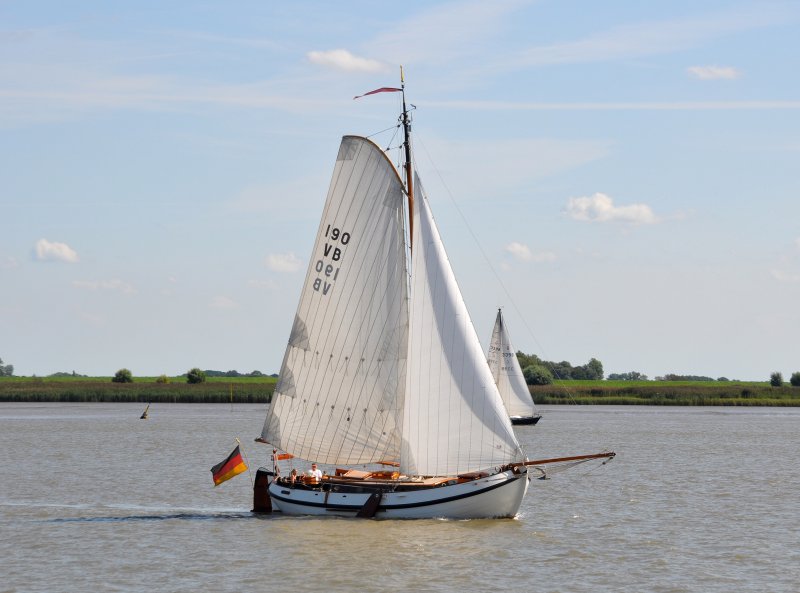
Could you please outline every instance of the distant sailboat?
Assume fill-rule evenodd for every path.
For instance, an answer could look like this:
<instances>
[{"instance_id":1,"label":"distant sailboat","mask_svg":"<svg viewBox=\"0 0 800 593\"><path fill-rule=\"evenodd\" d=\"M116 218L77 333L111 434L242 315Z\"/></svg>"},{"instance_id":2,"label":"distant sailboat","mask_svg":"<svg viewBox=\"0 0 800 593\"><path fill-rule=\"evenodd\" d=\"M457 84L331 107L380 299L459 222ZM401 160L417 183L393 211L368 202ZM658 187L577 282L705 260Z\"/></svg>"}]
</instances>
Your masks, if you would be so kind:
<instances>
[{"instance_id":1,"label":"distant sailboat","mask_svg":"<svg viewBox=\"0 0 800 593\"><path fill-rule=\"evenodd\" d=\"M316 239L272 401L259 440L273 445L273 469L259 469L254 486L254 512L269 512L274 508L288 514L377 518L486 518L515 516L528 488L528 460L518 441L488 367L420 183L411 163L410 118L403 94L404 181L381 147L365 137L346 136L342 139ZM292 457L335 467L327 476L317 469L304 476L280 476L279 460ZM580 458L609 459L613 451ZM402 88L382 88L372 92L404 92Z\"/></svg>"},{"instance_id":2,"label":"distant sailboat","mask_svg":"<svg viewBox=\"0 0 800 593\"><path fill-rule=\"evenodd\" d=\"M140 419L148 419L148 415L149 409L150 404L148 403L145 409L142 414L141 413Z\"/></svg>"},{"instance_id":3,"label":"distant sailboat","mask_svg":"<svg viewBox=\"0 0 800 593\"><path fill-rule=\"evenodd\" d=\"M512 424L535 424L541 419L541 415L537 413L534 402L520 366L500 309L497 315L487 355L487 360L495 382Z\"/></svg>"}]
</instances>

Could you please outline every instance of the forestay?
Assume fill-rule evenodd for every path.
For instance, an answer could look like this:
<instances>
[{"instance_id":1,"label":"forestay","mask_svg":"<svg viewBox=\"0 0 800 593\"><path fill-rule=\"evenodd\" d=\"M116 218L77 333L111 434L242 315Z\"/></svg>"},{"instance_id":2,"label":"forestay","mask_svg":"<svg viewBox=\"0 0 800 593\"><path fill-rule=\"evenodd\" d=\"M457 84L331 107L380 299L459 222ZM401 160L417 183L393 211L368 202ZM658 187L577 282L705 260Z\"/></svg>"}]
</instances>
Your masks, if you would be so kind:
<instances>
[{"instance_id":1,"label":"forestay","mask_svg":"<svg viewBox=\"0 0 800 593\"><path fill-rule=\"evenodd\" d=\"M488 351L487 361L504 404L510 416L529 417L534 415L535 407L528 387L526 383L508 332L502 316L502 312L498 310L497 316Z\"/></svg>"},{"instance_id":2,"label":"forestay","mask_svg":"<svg viewBox=\"0 0 800 593\"><path fill-rule=\"evenodd\" d=\"M400 432L399 427L405 385L408 303L403 184L382 150L369 140L347 135L342 141L296 316L262 437L279 448L301 458L331 464L360 464L399 457Z\"/></svg>"}]
</instances>

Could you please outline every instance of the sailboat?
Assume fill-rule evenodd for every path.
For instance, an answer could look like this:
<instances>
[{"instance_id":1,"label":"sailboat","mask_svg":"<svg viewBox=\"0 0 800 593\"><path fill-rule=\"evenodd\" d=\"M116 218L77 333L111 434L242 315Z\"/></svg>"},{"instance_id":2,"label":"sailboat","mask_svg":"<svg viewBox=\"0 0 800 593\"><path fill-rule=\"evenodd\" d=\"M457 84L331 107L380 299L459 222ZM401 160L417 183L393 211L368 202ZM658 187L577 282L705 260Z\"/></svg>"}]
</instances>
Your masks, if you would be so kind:
<instances>
[{"instance_id":1,"label":"sailboat","mask_svg":"<svg viewBox=\"0 0 800 593\"><path fill-rule=\"evenodd\" d=\"M362 136L343 136L279 376L261 435L255 440L272 444L273 469L260 468L254 484L254 512L278 510L286 514L382 518L476 518L515 517L528 487L529 462L517 439L489 368L449 263L426 196L411 161L410 120L402 88L383 88L373 92L402 92L403 178L380 146ZM328 466L325 475L283 476L279 460L293 458ZM614 453L601 453L592 458L612 458Z\"/></svg>"},{"instance_id":2,"label":"sailboat","mask_svg":"<svg viewBox=\"0 0 800 593\"><path fill-rule=\"evenodd\" d=\"M503 318L502 310L498 309L497 315L488 350L487 361L512 424L535 424L541 419L541 415L537 413L531 394L524 377Z\"/></svg>"},{"instance_id":3,"label":"sailboat","mask_svg":"<svg viewBox=\"0 0 800 593\"><path fill-rule=\"evenodd\" d=\"M140 419L148 419L149 415L149 409L150 405L149 402L146 406L146 407L140 417Z\"/></svg>"}]
</instances>

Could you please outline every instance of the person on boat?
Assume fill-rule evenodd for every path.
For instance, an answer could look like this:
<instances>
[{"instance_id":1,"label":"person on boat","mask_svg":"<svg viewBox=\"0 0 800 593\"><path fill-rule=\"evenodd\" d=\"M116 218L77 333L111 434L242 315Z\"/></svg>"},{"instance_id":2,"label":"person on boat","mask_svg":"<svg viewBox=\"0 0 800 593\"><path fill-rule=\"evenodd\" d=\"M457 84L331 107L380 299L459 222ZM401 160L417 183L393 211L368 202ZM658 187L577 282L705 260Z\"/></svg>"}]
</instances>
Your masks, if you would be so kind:
<instances>
[{"instance_id":1,"label":"person on boat","mask_svg":"<svg viewBox=\"0 0 800 593\"><path fill-rule=\"evenodd\" d=\"M312 463L311 469L308 473L309 477L313 478L316 481L321 480L322 476L322 471L318 467L316 463Z\"/></svg>"},{"instance_id":2,"label":"person on boat","mask_svg":"<svg viewBox=\"0 0 800 593\"><path fill-rule=\"evenodd\" d=\"M297 469L292 469L291 471L290 478L290 482L291 484L295 484L297 480L298 474Z\"/></svg>"}]
</instances>

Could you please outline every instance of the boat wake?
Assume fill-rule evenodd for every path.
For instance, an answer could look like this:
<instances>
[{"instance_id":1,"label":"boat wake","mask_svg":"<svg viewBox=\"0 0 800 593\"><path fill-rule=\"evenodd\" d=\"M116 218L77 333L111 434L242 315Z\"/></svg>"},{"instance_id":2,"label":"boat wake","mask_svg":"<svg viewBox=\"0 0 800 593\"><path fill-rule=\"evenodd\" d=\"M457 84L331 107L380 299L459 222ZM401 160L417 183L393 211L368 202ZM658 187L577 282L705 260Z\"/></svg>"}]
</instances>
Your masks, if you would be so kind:
<instances>
[{"instance_id":1,"label":"boat wake","mask_svg":"<svg viewBox=\"0 0 800 593\"><path fill-rule=\"evenodd\" d=\"M249 512L242 512L233 513L177 513L158 515L131 515L109 516L81 517L56 518L40 521L46 523L107 523L126 522L149 521L168 521L172 520L187 521L208 521L252 519L254 516Z\"/></svg>"}]
</instances>

